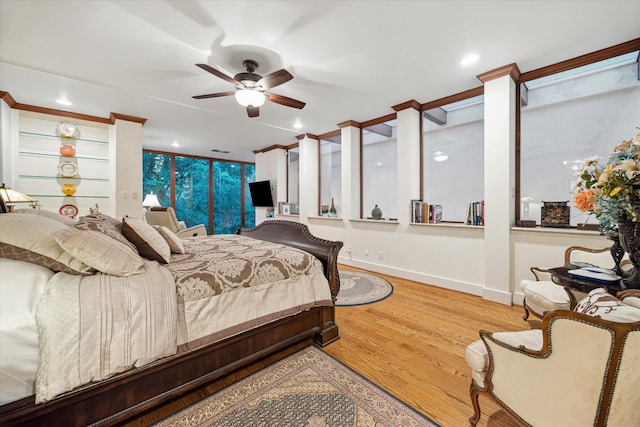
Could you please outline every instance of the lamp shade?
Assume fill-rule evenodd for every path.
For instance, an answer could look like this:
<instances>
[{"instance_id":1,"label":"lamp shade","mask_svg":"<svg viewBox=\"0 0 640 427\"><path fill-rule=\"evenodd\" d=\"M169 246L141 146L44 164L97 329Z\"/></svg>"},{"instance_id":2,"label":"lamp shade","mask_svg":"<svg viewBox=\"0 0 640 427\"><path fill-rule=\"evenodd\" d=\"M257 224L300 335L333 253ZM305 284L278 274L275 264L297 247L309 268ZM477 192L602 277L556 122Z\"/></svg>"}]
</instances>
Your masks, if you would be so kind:
<instances>
[{"instance_id":1,"label":"lamp shade","mask_svg":"<svg viewBox=\"0 0 640 427\"><path fill-rule=\"evenodd\" d=\"M147 208L161 206L158 199L156 195L151 192L145 196L145 198L143 201L143 207Z\"/></svg>"},{"instance_id":2,"label":"lamp shade","mask_svg":"<svg viewBox=\"0 0 640 427\"><path fill-rule=\"evenodd\" d=\"M36 200L24 194L6 187L3 182L0 188L0 195L5 203L31 203L36 202Z\"/></svg>"},{"instance_id":3,"label":"lamp shade","mask_svg":"<svg viewBox=\"0 0 640 427\"><path fill-rule=\"evenodd\" d=\"M259 107L263 105L266 99L264 93L253 89L238 89L235 93L235 97L237 102L241 105L246 107L251 106L255 107Z\"/></svg>"}]
</instances>

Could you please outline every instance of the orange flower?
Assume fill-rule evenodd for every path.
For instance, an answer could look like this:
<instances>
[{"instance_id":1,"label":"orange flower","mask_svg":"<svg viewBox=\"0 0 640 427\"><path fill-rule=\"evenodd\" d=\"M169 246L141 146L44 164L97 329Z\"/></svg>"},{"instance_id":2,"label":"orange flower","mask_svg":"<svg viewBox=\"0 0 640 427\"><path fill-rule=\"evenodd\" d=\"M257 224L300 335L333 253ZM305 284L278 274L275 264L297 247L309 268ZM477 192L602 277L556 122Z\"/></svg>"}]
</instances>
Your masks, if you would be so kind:
<instances>
[{"instance_id":1,"label":"orange flower","mask_svg":"<svg viewBox=\"0 0 640 427\"><path fill-rule=\"evenodd\" d=\"M593 210L595 200L596 200L595 196L591 190L581 190L574 198L574 206L580 210L584 212Z\"/></svg>"}]
</instances>

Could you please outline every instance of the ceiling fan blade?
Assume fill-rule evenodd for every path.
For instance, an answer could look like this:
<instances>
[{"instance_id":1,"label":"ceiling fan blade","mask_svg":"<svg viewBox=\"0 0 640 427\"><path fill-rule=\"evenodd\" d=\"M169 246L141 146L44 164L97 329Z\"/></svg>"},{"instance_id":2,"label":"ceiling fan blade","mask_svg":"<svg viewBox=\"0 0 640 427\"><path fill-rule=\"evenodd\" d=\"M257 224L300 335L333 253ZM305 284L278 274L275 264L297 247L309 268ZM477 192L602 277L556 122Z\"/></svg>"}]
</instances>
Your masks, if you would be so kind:
<instances>
[{"instance_id":1,"label":"ceiling fan blade","mask_svg":"<svg viewBox=\"0 0 640 427\"><path fill-rule=\"evenodd\" d=\"M284 69L282 69L263 77L256 84L260 86L265 90L267 90L282 84L294 78L289 72Z\"/></svg>"},{"instance_id":2,"label":"ceiling fan blade","mask_svg":"<svg viewBox=\"0 0 640 427\"><path fill-rule=\"evenodd\" d=\"M286 106L294 108L301 109L306 105L305 103L285 96L269 93L265 93L265 95L269 101L277 103Z\"/></svg>"},{"instance_id":3,"label":"ceiling fan blade","mask_svg":"<svg viewBox=\"0 0 640 427\"><path fill-rule=\"evenodd\" d=\"M247 113L249 117L258 117L259 115L259 107L248 106L247 109Z\"/></svg>"},{"instance_id":4,"label":"ceiling fan blade","mask_svg":"<svg viewBox=\"0 0 640 427\"><path fill-rule=\"evenodd\" d=\"M236 91L227 91L229 92L224 92L208 94L203 95L193 96L194 99L203 99L219 97L234 95Z\"/></svg>"},{"instance_id":5,"label":"ceiling fan blade","mask_svg":"<svg viewBox=\"0 0 640 427\"><path fill-rule=\"evenodd\" d=\"M195 65L208 72L234 85L238 85L239 83L233 78L212 67L207 64L195 64Z\"/></svg>"}]
</instances>

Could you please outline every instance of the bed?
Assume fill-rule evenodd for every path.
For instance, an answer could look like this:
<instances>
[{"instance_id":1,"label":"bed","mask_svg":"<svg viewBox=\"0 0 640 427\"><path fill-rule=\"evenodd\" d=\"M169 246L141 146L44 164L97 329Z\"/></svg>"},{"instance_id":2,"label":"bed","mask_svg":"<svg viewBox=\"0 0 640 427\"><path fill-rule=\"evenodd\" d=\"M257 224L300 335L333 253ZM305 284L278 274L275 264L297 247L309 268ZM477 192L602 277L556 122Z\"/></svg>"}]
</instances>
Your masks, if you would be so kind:
<instances>
[{"instance_id":1,"label":"bed","mask_svg":"<svg viewBox=\"0 0 640 427\"><path fill-rule=\"evenodd\" d=\"M6 297L6 282L14 283L11 302L2 302L2 344L0 359L19 358L32 382L17 377L26 373L0 366L3 403L0 407L0 425L113 425L289 347L307 343L324 346L339 338L335 322L334 304L339 288L337 257L343 243L313 237L305 225L287 221L267 221L252 229L239 229L236 235L197 237L185 240L155 228L151 237L148 224L133 218L114 219L98 213L73 222L55 213L26 211L0 214L0 272ZM12 240L22 229L31 236L38 236L27 250ZM142 256L132 264L129 251L118 252L128 243ZM42 255L42 241L48 241L56 254ZM17 392L6 392L13 381L19 384Z\"/></svg>"}]
</instances>

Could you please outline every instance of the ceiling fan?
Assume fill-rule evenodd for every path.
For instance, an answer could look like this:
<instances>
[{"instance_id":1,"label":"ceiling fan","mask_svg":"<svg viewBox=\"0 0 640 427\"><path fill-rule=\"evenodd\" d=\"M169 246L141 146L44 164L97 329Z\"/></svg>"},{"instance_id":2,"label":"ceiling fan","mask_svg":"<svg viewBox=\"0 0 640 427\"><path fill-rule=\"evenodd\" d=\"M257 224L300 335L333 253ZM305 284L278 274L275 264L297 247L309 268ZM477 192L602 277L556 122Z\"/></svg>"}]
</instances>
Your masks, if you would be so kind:
<instances>
[{"instance_id":1,"label":"ceiling fan","mask_svg":"<svg viewBox=\"0 0 640 427\"><path fill-rule=\"evenodd\" d=\"M243 62L246 72L237 73L233 78L222 72L206 64L195 64L200 68L234 85L236 90L232 91L193 96L196 99L202 99L220 97L234 95L238 103L246 107L249 118L259 116L259 108L267 100L286 106L294 108L301 109L305 106L305 103L288 97L267 92L265 91L274 88L294 78L288 71L282 69L263 77L254 72L258 67L258 62L251 60L244 60Z\"/></svg>"}]
</instances>

